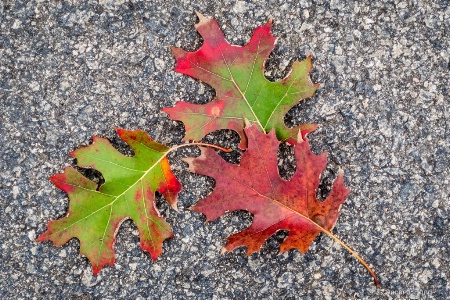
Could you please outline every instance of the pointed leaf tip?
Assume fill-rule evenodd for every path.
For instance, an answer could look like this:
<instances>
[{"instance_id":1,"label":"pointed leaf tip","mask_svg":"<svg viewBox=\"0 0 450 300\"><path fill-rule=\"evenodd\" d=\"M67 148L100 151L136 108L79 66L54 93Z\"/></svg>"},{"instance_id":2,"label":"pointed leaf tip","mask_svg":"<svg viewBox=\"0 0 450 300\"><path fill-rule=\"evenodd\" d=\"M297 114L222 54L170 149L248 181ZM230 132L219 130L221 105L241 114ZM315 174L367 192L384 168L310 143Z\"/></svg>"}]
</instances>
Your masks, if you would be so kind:
<instances>
[{"instance_id":1,"label":"pointed leaf tip","mask_svg":"<svg viewBox=\"0 0 450 300\"><path fill-rule=\"evenodd\" d=\"M178 47L172 46L170 46L170 49L173 55L177 60L183 58L186 54L186 52L182 49Z\"/></svg>"},{"instance_id":2,"label":"pointed leaf tip","mask_svg":"<svg viewBox=\"0 0 450 300\"><path fill-rule=\"evenodd\" d=\"M43 233L36 238L35 241L42 242L47 241L47 231Z\"/></svg>"},{"instance_id":3,"label":"pointed leaf tip","mask_svg":"<svg viewBox=\"0 0 450 300\"><path fill-rule=\"evenodd\" d=\"M96 276L97 276L102 269L102 266L92 266L93 275Z\"/></svg>"},{"instance_id":4,"label":"pointed leaf tip","mask_svg":"<svg viewBox=\"0 0 450 300\"><path fill-rule=\"evenodd\" d=\"M208 21L209 19L207 18L201 13L199 11L195 10L195 12L198 18L199 18L199 23L197 24L201 24L200 23Z\"/></svg>"}]
</instances>

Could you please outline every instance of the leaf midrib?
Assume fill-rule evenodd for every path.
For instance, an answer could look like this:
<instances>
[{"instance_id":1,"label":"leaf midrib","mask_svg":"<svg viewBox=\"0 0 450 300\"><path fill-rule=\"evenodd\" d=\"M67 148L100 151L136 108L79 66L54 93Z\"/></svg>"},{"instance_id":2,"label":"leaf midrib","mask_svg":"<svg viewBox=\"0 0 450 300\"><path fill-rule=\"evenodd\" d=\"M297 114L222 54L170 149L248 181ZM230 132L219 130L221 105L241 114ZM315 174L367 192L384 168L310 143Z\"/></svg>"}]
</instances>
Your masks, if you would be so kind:
<instances>
[{"instance_id":1,"label":"leaf midrib","mask_svg":"<svg viewBox=\"0 0 450 300\"><path fill-rule=\"evenodd\" d=\"M255 66L259 55L259 51L261 39L259 36L258 45L256 51L255 57L252 64L252 70L246 85L245 91L242 91L235 80L228 63L225 58L221 48L219 48L223 61L226 67L230 76L230 80L233 84L250 110L256 121L258 125L264 133L267 133L266 127L269 123L272 117L277 109L284 99L288 94L291 88L301 74L294 78L284 94L280 99L277 104L271 112L270 116L267 119L266 123L263 126L257 115L253 109L253 107L249 102L246 96L246 93L250 84L251 80L253 76ZM264 77L264 81L271 83L265 76ZM217 75L218 76L224 79L224 77ZM257 100L253 104L254 106ZM212 73L211 71L208 72Z\"/></svg>"}]
</instances>

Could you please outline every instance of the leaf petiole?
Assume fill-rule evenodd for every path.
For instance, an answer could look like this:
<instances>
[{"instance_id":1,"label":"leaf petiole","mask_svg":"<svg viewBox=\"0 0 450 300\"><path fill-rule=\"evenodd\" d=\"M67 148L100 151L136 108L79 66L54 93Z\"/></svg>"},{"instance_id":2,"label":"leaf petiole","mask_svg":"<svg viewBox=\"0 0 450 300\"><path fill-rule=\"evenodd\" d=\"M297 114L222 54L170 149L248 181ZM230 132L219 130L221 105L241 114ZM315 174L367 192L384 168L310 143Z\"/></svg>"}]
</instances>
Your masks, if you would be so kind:
<instances>
[{"instance_id":1,"label":"leaf petiole","mask_svg":"<svg viewBox=\"0 0 450 300\"><path fill-rule=\"evenodd\" d=\"M192 146L201 146L213 148L220 150L224 152L229 153L233 151L234 150L230 148L226 148L219 146L215 145L201 142L194 142L190 143L187 143L174 146L169 149L166 153L166 155L170 153L171 152L183 147Z\"/></svg>"},{"instance_id":2,"label":"leaf petiole","mask_svg":"<svg viewBox=\"0 0 450 300\"><path fill-rule=\"evenodd\" d=\"M345 243L332 233L311 220L311 222L315 224L320 230L335 240L351 254L366 268L373 278L374 279L374 283L376 287L380 287L377 277L375 273L370 267L365 260L360 257L357 252L356 252L348 246Z\"/></svg>"},{"instance_id":3,"label":"leaf petiole","mask_svg":"<svg viewBox=\"0 0 450 300\"><path fill-rule=\"evenodd\" d=\"M318 228L318 229L332 238L336 241L343 247L359 261L368 271L371 275L373 277L375 286L378 287L380 286L377 277L375 273L370 267L364 259L360 257L358 253L352 249L330 231L324 228L308 217L300 213L299 213L288 206L284 205L280 201L279 204L292 211L305 219L311 223Z\"/></svg>"}]
</instances>

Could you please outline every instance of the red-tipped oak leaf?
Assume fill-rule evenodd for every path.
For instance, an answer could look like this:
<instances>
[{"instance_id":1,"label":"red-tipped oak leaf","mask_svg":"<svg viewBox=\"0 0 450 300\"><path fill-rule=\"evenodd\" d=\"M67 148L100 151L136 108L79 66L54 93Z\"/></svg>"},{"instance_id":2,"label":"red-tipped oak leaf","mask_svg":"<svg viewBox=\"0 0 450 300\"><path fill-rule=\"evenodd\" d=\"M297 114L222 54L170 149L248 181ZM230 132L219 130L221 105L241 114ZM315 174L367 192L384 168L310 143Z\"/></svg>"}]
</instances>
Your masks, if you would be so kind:
<instances>
[{"instance_id":1,"label":"red-tipped oak leaf","mask_svg":"<svg viewBox=\"0 0 450 300\"><path fill-rule=\"evenodd\" d=\"M270 33L272 25L271 20L255 30L251 39L245 46L230 45L226 40L217 22L198 13L200 23L194 25L205 41L201 48L194 52L187 52L179 48L171 47L177 62L174 70L200 80L212 86L216 92L216 98L204 105L200 105L183 102L178 102L175 107L162 109L173 119L182 121L187 129L185 139L199 140L206 134L219 129L232 129L237 131L241 138L240 148L245 148L247 143L243 129L246 118L251 123L256 125L262 133L274 129L278 139L294 144L300 129L303 136L317 127L312 124L307 124L288 129L284 122L284 117L291 107L300 100L313 96L319 84L312 84L309 74L312 68L311 57L293 63L291 73L280 81L274 82L267 80L264 74L264 64L275 45L276 40Z\"/></svg>"},{"instance_id":2,"label":"red-tipped oak leaf","mask_svg":"<svg viewBox=\"0 0 450 300\"><path fill-rule=\"evenodd\" d=\"M71 155L77 159L78 166L85 168L92 168L100 171L105 181L100 187L94 182L85 177L73 167L67 167L63 173L52 176L51 181L59 188L67 193L70 199L68 215L62 219L50 221L47 226L47 231L38 237L38 241L51 241L59 247L72 238L78 238L80 242L80 253L86 256L91 262L94 274L98 273L105 265L114 265L115 257L113 248L117 231L124 220L132 219L138 228L142 250L149 252L154 260L162 253L162 244L165 239L173 237L171 227L159 214L155 206L155 191L162 193L167 201L176 209L177 195L181 189L181 185L171 171L166 155L172 149L154 141L144 132L139 130L131 131L118 129L117 134L134 150L134 157L125 156L115 149L107 139L94 136L92 145L74 150Z\"/></svg>"},{"instance_id":3,"label":"red-tipped oak leaf","mask_svg":"<svg viewBox=\"0 0 450 300\"><path fill-rule=\"evenodd\" d=\"M320 182L320 176L327 164L326 152L316 156L311 150L308 141L303 139L299 136L300 141L294 145L294 150L296 161L296 171L290 180L285 180L279 177L277 155L279 143L273 130L268 134L261 133L256 125L245 128L245 133L248 138L248 149L242 154L240 165L229 164L219 157L217 153L211 149L203 148L200 156L196 158L185 158L191 172L212 177L216 180L216 185L212 193L192 207L194 211L205 214L208 221L215 220L226 212L238 210L246 210L253 214L254 218L250 227L229 237L223 251L231 251L236 248L243 246L247 247L247 255L259 251L261 247L268 238L280 230L288 230L290 235L280 244L280 251L284 252L293 249L297 249L305 253L317 235L322 232L326 233L336 240L360 260L373 276L373 272L359 256L330 232L336 223L341 205L346 199L350 190L344 186L343 171L339 173L327 198L323 201L317 201L316 192Z\"/></svg>"}]
</instances>

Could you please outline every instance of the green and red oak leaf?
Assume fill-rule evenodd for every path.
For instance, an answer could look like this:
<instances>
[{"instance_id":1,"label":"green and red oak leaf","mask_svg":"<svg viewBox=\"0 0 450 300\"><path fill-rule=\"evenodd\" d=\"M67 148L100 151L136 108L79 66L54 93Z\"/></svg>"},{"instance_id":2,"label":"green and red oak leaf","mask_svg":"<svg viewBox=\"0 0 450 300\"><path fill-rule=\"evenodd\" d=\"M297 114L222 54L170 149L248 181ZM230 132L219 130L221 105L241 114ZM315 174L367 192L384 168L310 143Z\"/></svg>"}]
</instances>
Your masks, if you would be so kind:
<instances>
[{"instance_id":1,"label":"green and red oak leaf","mask_svg":"<svg viewBox=\"0 0 450 300\"><path fill-rule=\"evenodd\" d=\"M221 129L232 129L238 132L241 138L240 148L246 148L246 138L243 130L246 118L251 124L256 124L260 131L267 132L274 129L278 140L295 143L299 130L305 135L315 129L317 125L307 124L288 129L284 122L284 117L291 107L300 100L313 96L319 84L312 84L309 74L312 68L311 57L293 63L292 69L288 76L277 82L271 82L264 77L264 64L275 45L276 40L271 34L272 20L255 30L249 43L242 47L228 44L217 22L213 19L209 19L197 12L200 22L194 26L204 39L204 43L200 49L194 52L187 52L179 48L171 47L177 61L175 71L185 74L200 80L212 86L216 92L216 98L204 105L200 105L183 102L179 102L172 108L164 108L163 111L168 113L172 119L182 121L186 128L186 140L200 140L205 135L213 131Z\"/></svg>"},{"instance_id":2,"label":"green and red oak leaf","mask_svg":"<svg viewBox=\"0 0 450 300\"><path fill-rule=\"evenodd\" d=\"M67 167L62 174L53 175L50 179L56 186L67 193L70 199L68 215L62 219L50 221L47 226L47 231L38 237L38 241L51 241L56 245L60 246L76 236L80 241L80 253L85 255L91 262L94 274L98 273L105 265L113 265L115 260L113 247L116 234L122 222L127 219L132 219L138 228L142 250L149 252L154 260L162 253L162 244L165 239L173 237L171 227L159 214L155 206L155 191L160 192L175 210L176 209L177 195L181 189L181 185L171 171L166 155L171 149L154 141L142 130L131 131L118 129L117 133L133 150L135 155L131 157L125 156L113 147L107 139L94 136L92 144L74 151L70 154L77 159L78 167L93 168L101 172L105 181L100 187L94 182L85 177L73 167Z\"/></svg>"}]
</instances>

